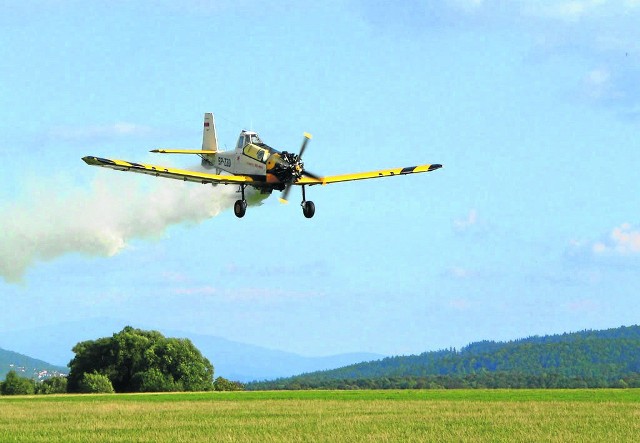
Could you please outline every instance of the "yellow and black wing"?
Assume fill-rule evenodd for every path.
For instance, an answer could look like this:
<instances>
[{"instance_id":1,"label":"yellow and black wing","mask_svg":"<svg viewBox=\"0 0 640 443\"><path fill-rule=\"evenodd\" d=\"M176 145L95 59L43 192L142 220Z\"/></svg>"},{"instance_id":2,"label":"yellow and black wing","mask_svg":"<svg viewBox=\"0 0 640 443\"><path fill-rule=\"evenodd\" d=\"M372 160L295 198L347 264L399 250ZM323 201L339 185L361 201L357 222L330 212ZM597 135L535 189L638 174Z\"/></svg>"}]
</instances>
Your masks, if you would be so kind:
<instances>
[{"instance_id":1,"label":"yellow and black wing","mask_svg":"<svg viewBox=\"0 0 640 443\"><path fill-rule=\"evenodd\" d=\"M428 164L424 165L406 167L365 172L364 172L314 178L315 177L303 177L294 183L298 185L313 185L322 184L322 185L334 183L359 180L395 176L434 171L442 167L442 164Z\"/></svg>"},{"instance_id":2,"label":"yellow and black wing","mask_svg":"<svg viewBox=\"0 0 640 443\"><path fill-rule=\"evenodd\" d=\"M240 175L222 175L205 173L201 172L168 168L161 166L150 165L130 162L122 160L114 160L91 156L85 156L82 161L90 165L103 167L123 171L135 172L149 175L205 184L247 184L255 186L265 182L248 176Z\"/></svg>"}]
</instances>

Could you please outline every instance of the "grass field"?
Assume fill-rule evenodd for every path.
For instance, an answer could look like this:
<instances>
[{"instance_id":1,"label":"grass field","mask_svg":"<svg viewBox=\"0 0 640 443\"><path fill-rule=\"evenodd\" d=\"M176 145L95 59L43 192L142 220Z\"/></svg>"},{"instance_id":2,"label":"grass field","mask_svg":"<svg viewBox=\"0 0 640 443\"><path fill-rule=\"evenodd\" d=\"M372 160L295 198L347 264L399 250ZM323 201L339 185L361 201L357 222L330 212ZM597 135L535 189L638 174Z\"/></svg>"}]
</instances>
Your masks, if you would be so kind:
<instances>
[{"instance_id":1,"label":"grass field","mask_svg":"<svg viewBox=\"0 0 640 443\"><path fill-rule=\"evenodd\" d=\"M0 441L50 442L54 441L77 442L102 441L120 442L289 441L387 441L391 442L420 441L541 441L612 442L637 441L640 435L640 389L603 390L466 390L358 391L306 391L164 394L69 395L54 396L0 397Z\"/></svg>"}]
</instances>

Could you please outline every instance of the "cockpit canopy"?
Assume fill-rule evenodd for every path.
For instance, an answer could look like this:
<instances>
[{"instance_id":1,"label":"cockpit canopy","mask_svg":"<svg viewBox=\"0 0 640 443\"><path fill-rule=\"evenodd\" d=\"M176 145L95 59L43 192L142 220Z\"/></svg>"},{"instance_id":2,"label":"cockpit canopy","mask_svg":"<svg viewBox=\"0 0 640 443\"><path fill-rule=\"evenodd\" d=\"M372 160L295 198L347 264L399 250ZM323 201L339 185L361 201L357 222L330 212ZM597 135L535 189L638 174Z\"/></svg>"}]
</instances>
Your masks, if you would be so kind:
<instances>
[{"instance_id":1,"label":"cockpit canopy","mask_svg":"<svg viewBox=\"0 0 640 443\"><path fill-rule=\"evenodd\" d=\"M240 135L237 142L236 149L241 149L247 145L250 144L262 145L264 144L260 138L257 133L253 132L245 131L243 130Z\"/></svg>"},{"instance_id":2,"label":"cockpit canopy","mask_svg":"<svg viewBox=\"0 0 640 443\"><path fill-rule=\"evenodd\" d=\"M277 151L264 144L257 133L243 130L240 135L236 147L237 150L241 150L244 155L249 157L262 163L266 163L271 154L277 152Z\"/></svg>"}]
</instances>

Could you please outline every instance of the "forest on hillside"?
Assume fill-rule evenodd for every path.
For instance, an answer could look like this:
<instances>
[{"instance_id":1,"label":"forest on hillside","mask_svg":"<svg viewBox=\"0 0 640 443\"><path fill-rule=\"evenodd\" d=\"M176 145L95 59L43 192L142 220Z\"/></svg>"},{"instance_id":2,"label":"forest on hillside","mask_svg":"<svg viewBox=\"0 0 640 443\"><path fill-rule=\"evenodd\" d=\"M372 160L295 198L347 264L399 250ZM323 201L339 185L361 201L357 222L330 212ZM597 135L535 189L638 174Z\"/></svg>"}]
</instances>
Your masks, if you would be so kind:
<instances>
[{"instance_id":1,"label":"forest on hillside","mask_svg":"<svg viewBox=\"0 0 640 443\"><path fill-rule=\"evenodd\" d=\"M50 364L41 360L35 359L19 353L0 348L0 380L5 378L8 372L15 371L24 376L37 379L47 378L51 376L57 376L69 372L66 368Z\"/></svg>"},{"instance_id":2,"label":"forest on hillside","mask_svg":"<svg viewBox=\"0 0 640 443\"><path fill-rule=\"evenodd\" d=\"M579 332L545 336L536 336L505 342L483 341L470 344L459 350L453 348L423 353L419 355L389 357L381 360L356 364L332 370L315 372L271 381L256 382L246 385L247 389L324 389L401 388L567 388L590 387L640 387L640 325L597 331L587 330Z\"/></svg>"}]
</instances>

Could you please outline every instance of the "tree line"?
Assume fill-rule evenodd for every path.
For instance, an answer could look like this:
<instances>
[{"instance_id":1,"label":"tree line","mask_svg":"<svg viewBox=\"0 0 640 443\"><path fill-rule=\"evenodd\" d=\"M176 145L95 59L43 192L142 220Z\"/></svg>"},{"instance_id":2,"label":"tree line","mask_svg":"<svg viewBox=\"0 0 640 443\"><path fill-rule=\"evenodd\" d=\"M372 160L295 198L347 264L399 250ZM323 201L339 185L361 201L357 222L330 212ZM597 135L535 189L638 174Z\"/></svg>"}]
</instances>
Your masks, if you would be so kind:
<instances>
[{"instance_id":1,"label":"tree line","mask_svg":"<svg viewBox=\"0 0 640 443\"><path fill-rule=\"evenodd\" d=\"M629 374L619 379L610 381L595 377L567 376L555 373L548 373L537 375L507 372L485 372L476 374L458 375L451 375L415 376L320 380L308 378L253 382L246 385L246 390L329 390L386 389L567 389L590 388L640 388L640 373Z\"/></svg>"},{"instance_id":2,"label":"tree line","mask_svg":"<svg viewBox=\"0 0 640 443\"><path fill-rule=\"evenodd\" d=\"M453 348L414 355L394 357L281 379L243 384L219 377L214 379L214 367L188 339L167 338L157 331L146 331L128 327L110 337L80 342L73 349L75 356L69 364L69 377L55 377L39 382L20 376L11 370L0 385L0 395L102 392L147 392L288 389L442 389L475 388L613 388L640 387L640 326L623 327L601 331L588 331L541 337L537 336L506 342L484 341L473 343L459 350Z\"/></svg>"},{"instance_id":3,"label":"tree line","mask_svg":"<svg viewBox=\"0 0 640 443\"><path fill-rule=\"evenodd\" d=\"M636 385L637 375L640 371L640 326L632 326L599 331L582 331L574 333L540 337L536 336L507 342L484 341L471 344L459 350L453 348L408 356L389 357L381 360L356 364L332 370L314 372L267 382L255 382L247 385L247 389L314 389L359 386L371 386L375 388L396 387L486 387L612 387Z\"/></svg>"}]
</instances>

